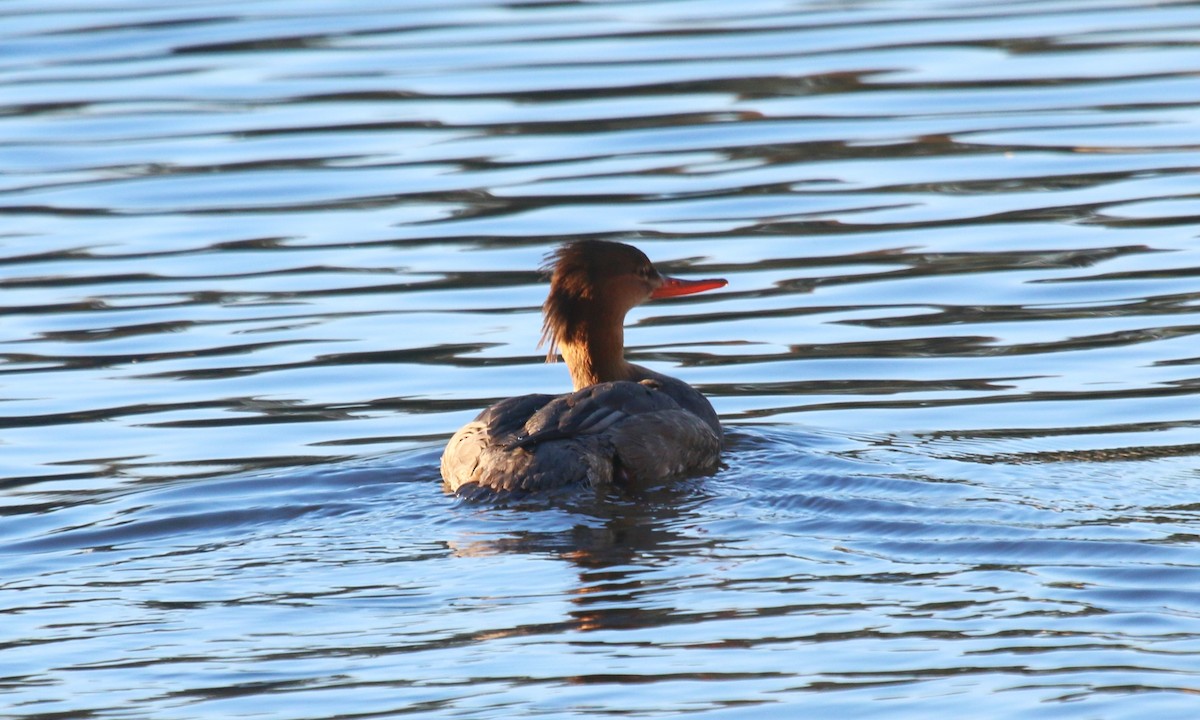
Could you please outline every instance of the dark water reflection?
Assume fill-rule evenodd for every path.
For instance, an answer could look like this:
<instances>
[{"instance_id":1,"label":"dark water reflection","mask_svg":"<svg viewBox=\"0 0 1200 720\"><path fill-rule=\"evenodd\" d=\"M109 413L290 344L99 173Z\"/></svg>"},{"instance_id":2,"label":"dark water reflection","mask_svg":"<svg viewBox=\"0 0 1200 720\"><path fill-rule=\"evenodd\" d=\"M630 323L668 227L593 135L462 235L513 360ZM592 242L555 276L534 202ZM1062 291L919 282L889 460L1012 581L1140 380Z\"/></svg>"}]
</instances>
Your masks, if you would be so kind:
<instances>
[{"instance_id":1,"label":"dark water reflection","mask_svg":"<svg viewBox=\"0 0 1200 720\"><path fill-rule=\"evenodd\" d=\"M1196 44L1200 10L1194 3L1048 2L1030 4L717 2L547 3L91 3L9 1L0 8L0 691L5 717L558 717L599 715L1192 717L1200 684L1200 505L1200 390ZM436 480L440 444L483 405L518 392L559 392L567 378L536 351L545 286L536 269L548 248L578 235L635 242L671 273L729 277L724 291L647 306L630 315L629 355L704 389L728 426L727 466L715 475L631 496L480 505L444 497Z\"/></svg>"}]
</instances>

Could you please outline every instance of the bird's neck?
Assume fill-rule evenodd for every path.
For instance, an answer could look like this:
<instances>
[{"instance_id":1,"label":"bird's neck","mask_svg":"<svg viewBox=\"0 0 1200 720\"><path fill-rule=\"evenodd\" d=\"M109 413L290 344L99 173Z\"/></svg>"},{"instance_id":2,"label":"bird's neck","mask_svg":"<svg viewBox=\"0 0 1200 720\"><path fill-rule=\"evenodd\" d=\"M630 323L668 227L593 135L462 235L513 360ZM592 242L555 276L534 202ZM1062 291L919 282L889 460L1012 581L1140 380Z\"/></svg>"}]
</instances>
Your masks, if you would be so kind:
<instances>
[{"instance_id":1,"label":"bird's neck","mask_svg":"<svg viewBox=\"0 0 1200 720\"><path fill-rule=\"evenodd\" d=\"M585 322L571 340L560 343L560 351L568 367L575 391L602 382L630 379L632 367L624 358L624 341L623 328L620 319L613 322L610 318L608 322Z\"/></svg>"}]
</instances>

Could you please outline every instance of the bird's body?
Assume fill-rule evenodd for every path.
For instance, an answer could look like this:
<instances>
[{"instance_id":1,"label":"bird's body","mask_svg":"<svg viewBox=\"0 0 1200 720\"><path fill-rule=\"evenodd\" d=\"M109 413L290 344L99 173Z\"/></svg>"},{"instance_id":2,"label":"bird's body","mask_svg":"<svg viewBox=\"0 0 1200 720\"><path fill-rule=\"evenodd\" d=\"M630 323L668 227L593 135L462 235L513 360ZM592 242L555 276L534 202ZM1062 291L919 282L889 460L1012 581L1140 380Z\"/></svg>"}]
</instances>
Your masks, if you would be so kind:
<instances>
[{"instance_id":1,"label":"bird's body","mask_svg":"<svg viewBox=\"0 0 1200 720\"><path fill-rule=\"evenodd\" d=\"M625 244L589 240L567 244L552 255L553 269L550 294L544 306L545 338L551 342L550 357L559 349L567 363L576 390L564 395L524 395L491 405L452 437L442 456L441 469L445 487L451 492L474 495L491 492L532 492L571 487L603 488L613 484L646 486L674 478L713 472L719 464L722 430L714 409L702 394L684 382L625 361L623 354L623 322L626 311L650 298L688 294L723 286L724 280L681 281L661 276L639 250Z\"/></svg>"}]
</instances>

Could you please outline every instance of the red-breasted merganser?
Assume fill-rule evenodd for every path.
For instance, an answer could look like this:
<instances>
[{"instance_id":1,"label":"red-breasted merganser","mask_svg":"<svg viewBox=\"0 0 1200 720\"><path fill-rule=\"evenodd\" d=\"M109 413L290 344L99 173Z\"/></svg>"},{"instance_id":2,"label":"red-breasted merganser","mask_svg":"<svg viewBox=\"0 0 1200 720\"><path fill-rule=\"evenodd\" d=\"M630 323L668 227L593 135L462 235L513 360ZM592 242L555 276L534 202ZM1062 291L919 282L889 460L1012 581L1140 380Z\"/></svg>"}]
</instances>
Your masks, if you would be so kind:
<instances>
[{"instance_id":1,"label":"red-breasted merganser","mask_svg":"<svg viewBox=\"0 0 1200 720\"><path fill-rule=\"evenodd\" d=\"M561 396L534 394L507 399L486 409L451 438L441 458L441 472L447 491L472 495L489 492L528 492L576 486L600 490L612 484L643 487L675 478L714 472L719 463L723 431L710 401L688 384L624 360L623 320L630 309L650 299L679 296L724 287L725 279L682 280L661 275L641 251L626 244L586 239L566 244L548 256L546 270L552 270L550 293L543 306L543 342L549 342L548 362L560 351L573 380L574 392Z\"/></svg>"}]
</instances>

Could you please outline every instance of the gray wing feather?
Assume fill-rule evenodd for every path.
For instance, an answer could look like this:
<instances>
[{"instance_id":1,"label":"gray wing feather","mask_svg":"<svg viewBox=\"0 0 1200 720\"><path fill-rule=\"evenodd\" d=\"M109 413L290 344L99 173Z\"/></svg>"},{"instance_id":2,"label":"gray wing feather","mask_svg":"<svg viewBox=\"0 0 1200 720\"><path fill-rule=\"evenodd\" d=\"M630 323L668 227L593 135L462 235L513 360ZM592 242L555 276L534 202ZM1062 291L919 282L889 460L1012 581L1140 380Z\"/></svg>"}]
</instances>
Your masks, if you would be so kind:
<instances>
[{"instance_id":1,"label":"gray wing feather","mask_svg":"<svg viewBox=\"0 0 1200 720\"><path fill-rule=\"evenodd\" d=\"M466 496L502 492L531 492L569 486L600 487L617 480L643 485L682 475L715 471L722 439L706 420L683 408L656 380L639 382L621 381L598 384L563 396L531 395L510 399L489 407L452 437L442 456L441 469L447 490Z\"/></svg>"}]
</instances>

